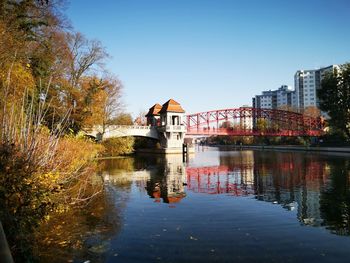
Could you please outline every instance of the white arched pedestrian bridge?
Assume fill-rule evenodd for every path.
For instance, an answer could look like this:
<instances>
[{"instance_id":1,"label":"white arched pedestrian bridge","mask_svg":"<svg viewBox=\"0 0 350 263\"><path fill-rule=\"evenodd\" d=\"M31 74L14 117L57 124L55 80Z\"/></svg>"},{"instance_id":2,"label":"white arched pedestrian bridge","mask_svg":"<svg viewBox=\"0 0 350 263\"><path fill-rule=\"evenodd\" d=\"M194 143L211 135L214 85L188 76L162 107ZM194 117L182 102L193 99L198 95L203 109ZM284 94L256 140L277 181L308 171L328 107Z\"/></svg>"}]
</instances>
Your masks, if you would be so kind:
<instances>
[{"instance_id":1,"label":"white arched pedestrian bridge","mask_svg":"<svg viewBox=\"0 0 350 263\"><path fill-rule=\"evenodd\" d=\"M128 125L111 125L106 127L105 126L105 131L103 133L103 127L101 126L97 126L93 127L93 129L88 131L86 134L93 137L98 138L98 134L103 134L103 139L105 139L117 137L125 137L129 136L138 137L146 137L154 139L159 139L159 135L157 129L157 127L150 126Z\"/></svg>"}]
</instances>

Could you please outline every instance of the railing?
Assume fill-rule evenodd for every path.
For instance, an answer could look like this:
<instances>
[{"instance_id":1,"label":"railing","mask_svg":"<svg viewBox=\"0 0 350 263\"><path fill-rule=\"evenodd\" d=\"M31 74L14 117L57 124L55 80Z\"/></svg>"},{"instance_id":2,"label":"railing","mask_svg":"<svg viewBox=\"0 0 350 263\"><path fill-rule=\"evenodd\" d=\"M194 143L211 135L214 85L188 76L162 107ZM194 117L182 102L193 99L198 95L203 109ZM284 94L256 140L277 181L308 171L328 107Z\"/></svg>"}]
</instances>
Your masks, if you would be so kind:
<instances>
[{"instance_id":1,"label":"railing","mask_svg":"<svg viewBox=\"0 0 350 263\"><path fill-rule=\"evenodd\" d=\"M186 130L186 126L182 125L162 125L164 126L159 126L157 127L161 130L170 131L180 131L185 132Z\"/></svg>"},{"instance_id":2,"label":"railing","mask_svg":"<svg viewBox=\"0 0 350 263\"><path fill-rule=\"evenodd\" d=\"M132 125L108 125L110 126L106 126L105 129L106 133L108 130L109 132L114 130L121 129L119 130L131 129L146 130L150 130L155 127L150 126ZM102 132L103 130L103 126L97 125L90 129L86 129L86 132L93 132L97 133L98 132Z\"/></svg>"},{"instance_id":3,"label":"railing","mask_svg":"<svg viewBox=\"0 0 350 263\"><path fill-rule=\"evenodd\" d=\"M148 126L134 125L110 125L112 126L107 126L107 130L125 129L137 129L148 130L152 129L152 126Z\"/></svg>"}]
</instances>

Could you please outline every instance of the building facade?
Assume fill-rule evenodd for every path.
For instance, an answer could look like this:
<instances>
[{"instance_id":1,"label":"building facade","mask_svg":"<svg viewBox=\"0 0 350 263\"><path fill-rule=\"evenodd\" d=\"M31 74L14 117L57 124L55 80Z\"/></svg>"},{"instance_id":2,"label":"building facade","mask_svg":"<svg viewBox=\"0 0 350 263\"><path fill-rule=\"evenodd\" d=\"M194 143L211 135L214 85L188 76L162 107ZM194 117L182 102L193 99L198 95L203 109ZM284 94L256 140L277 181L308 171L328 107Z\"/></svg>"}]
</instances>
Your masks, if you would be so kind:
<instances>
[{"instance_id":1,"label":"building facade","mask_svg":"<svg viewBox=\"0 0 350 263\"><path fill-rule=\"evenodd\" d=\"M295 73L294 78L296 96L297 108L304 109L308 107L313 106L319 108L319 100L317 95L317 91L321 88L321 84L322 80L327 73L333 72L335 68L339 67L336 65L332 65L330 66L313 70L299 70Z\"/></svg>"},{"instance_id":2,"label":"building facade","mask_svg":"<svg viewBox=\"0 0 350 263\"><path fill-rule=\"evenodd\" d=\"M296 105L296 94L294 90L290 86L286 85L283 85L276 90L263 91L261 95L257 95L253 98L252 102L253 108L271 109L275 109L280 108L284 106L295 107Z\"/></svg>"},{"instance_id":3,"label":"building facade","mask_svg":"<svg viewBox=\"0 0 350 263\"><path fill-rule=\"evenodd\" d=\"M179 103L172 99L161 105L157 103L151 107L146 115L147 119L147 124L157 128L159 138L160 146L165 149L169 149L178 150L182 152L182 148L184 141L184 137L186 133L186 128L184 124L185 118L185 112Z\"/></svg>"},{"instance_id":4,"label":"building facade","mask_svg":"<svg viewBox=\"0 0 350 263\"><path fill-rule=\"evenodd\" d=\"M296 107L296 95L295 91L291 86L283 85L277 90L276 99L277 103L276 104L277 108L280 108L284 106L295 107Z\"/></svg>"},{"instance_id":5,"label":"building facade","mask_svg":"<svg viewBox=\"0 0 350 263\"><path fill-rule=\"evenodd\" d=\"M277 91L273 91L269 90L270 91L263 91L261 95L256 95L254 99L253 100L253 107L256 108L273 109L277 107Z\"/></svg>"}]
</instances>

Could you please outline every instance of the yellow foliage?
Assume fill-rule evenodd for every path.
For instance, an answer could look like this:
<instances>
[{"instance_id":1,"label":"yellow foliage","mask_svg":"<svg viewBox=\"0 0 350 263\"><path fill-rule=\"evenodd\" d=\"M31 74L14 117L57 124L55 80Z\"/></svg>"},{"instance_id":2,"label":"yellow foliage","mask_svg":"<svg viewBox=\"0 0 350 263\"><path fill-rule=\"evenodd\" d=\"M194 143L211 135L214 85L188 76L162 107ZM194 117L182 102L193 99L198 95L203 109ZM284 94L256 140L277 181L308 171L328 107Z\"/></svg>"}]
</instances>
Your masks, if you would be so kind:
<instances>
[{"instance_id":1,"label":"yellow foliage","mask_svg":"<svg viewBox=\"0 0 350 263\"><path fill-rule=\"evenodd\" d=\"M130 154L134 151L134 138L132 137L119 137L115 138L110 138L106 140L103 141L103 145L105 149L103 153L105 157L106 156L114 156Z\"/></svg>"},{"instance_id":2,"label":"yellow foliage","mask_svg":"<svg viewBox=\"0 0 350 263\"><path fill-rule=\"evenodd\" d=\"M29 67L25 67L20 63L16 62L12 64L8 63L3 66L5 67L0 68L0 73L3 78L5 85L12 88L9 90L9 94L11 97L13 103L13 99L17 101L23 99L23 95L25 91L32 92L35 85L35 82Z\"/></svg>"}]
</instances>

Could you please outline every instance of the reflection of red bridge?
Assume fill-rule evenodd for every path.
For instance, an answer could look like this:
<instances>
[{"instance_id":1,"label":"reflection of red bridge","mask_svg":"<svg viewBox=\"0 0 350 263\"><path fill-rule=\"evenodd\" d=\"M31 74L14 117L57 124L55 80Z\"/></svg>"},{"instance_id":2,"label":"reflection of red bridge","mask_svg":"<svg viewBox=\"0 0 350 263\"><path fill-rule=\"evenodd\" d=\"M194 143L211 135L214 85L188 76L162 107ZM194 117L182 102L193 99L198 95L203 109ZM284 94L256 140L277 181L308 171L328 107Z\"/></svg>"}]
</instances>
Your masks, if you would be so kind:
<instances>
[{"instance_id":1,"label":"reflection of red bridge","mask_svg":"<svg viewBox=\"0 0 350 263\"><path fill-rule=\"evenodd\" d=\"M248 176L244 175L243 171L248 171L248 169L240 170L230 170L228 166L214 166L210 167L186 167L187 179L187 189L196 192L201 193L216 194L227 193L232 194L236 196L242 196L252 194L254 193L253 188L253 181L252 174Z\"/></svg>"},{"instance_id":2,"label":"reflection of red bridge","mask_svg":"<svg viewBox=\"0 0 350 263\"><path fill-rule=\"evenodd\" d=\"M241 108L217 110L187 115L186 125L187 123L187 135L205 135L203 136L218 135L247 136L318 136L322 135L323 123L322 119L305 116L302 114L288 111L271 109L265 109L245 107L241 107ZM227 128L223 128L223 125L227 127L228 121L237 126ZM222 124L226 121L226 125Z\"/></svg>"},{"instance_id":3,"label":"reflection of red bridge","mask_svg":"<svg viewBox=\"0 0 350 263\"><path fill-rule=\"evenodd\" d=\"M254 194L254 173L257 173L252 164L243 164L239 163L233 167L225 165L204 167L186 167L187 181L187 189L191 191L199 193L216 194L228 193L237 196L242 196ZM280 160L274 166L267 162L256 163L258 170L259 182L255 182L255 184L263 184L265 188L274 187L276 182L281 189L288 189L306 184L311 189L318 188L321 183L326 181L328 175L325 171L325 163L311 160L305 163L299 163L298 160L292 160L287 158L286 160Z\"/></svg>"}]
</instances>

